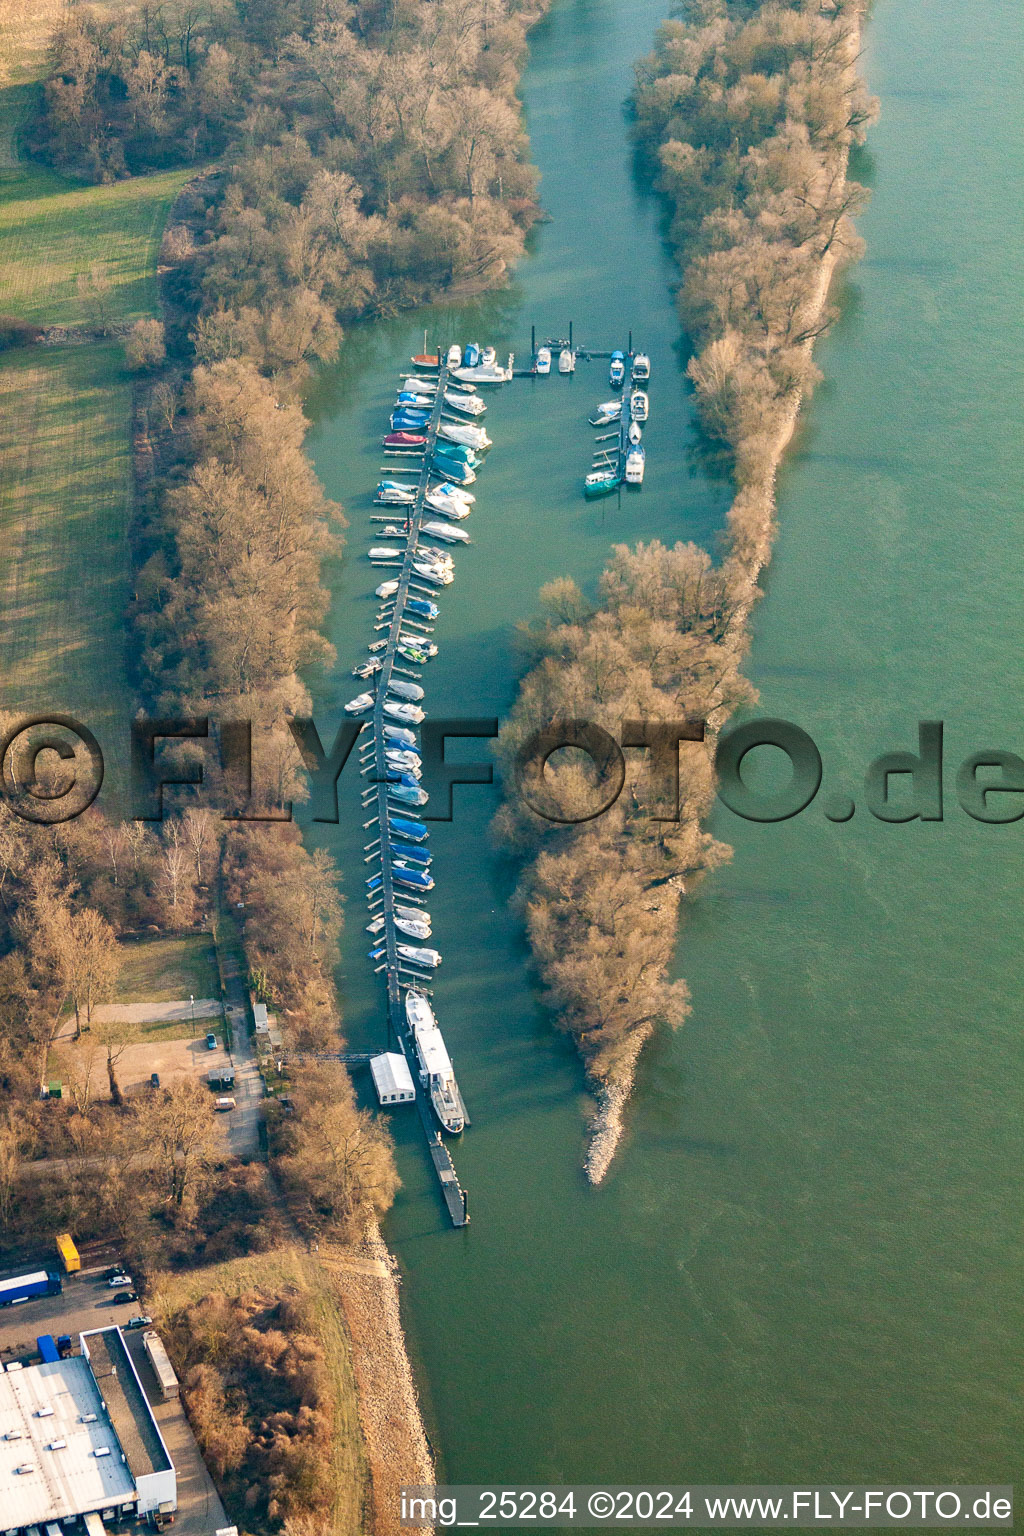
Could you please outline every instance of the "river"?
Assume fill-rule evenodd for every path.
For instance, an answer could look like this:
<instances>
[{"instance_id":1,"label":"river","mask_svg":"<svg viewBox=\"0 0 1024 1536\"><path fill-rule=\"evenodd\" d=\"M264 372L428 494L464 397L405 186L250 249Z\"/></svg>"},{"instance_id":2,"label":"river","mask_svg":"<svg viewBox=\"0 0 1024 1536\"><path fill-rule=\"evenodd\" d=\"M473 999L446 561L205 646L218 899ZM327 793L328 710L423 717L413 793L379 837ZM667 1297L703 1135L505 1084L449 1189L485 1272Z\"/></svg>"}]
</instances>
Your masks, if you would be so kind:
<instances>
[{"instance_id":1,"label":"river","mask_svg":"<svg viewBox=\"0 0 1024 1536\"><path fill-rule=\"evenodd\" d=\"M946 721L949 797L942 824L829 823L818 803L787 824L760 828L719 810L713 827L736 854L691 903L678 957L695 999L690 1023L646 1052L623 1146L604 1187L590 1190L581 1177L583 1082L573 1051L552 1032L529 977L506 868L487 839L494 791L458 788L454 823L435 829L434 931L445 956L434 998L474 1122L454 1153L471 1198L472 1226L458 1234L447 1228L413 1117L393 1117L404 1186L386 1230L402 1265L408 1335L442 1472L453 1481L1009 1481L1021 1467L1021 921L1015 898L1021 826L983 827L961 813L951 792L955 763L989 745L1024 751L1018 639L1024 622L1019 486L1021 153L1015 69L1024 45L1024 15L1014 0L994 0L971 30L954 0L881 0L867 33L866 71L885 113L853 171L872 185L867 258L839 287L843 319L816 355L825 375L780 478L780 538L755 620L750 669L764 713L794 719L815 737L825 761L825 790L852 794L875 753L914 746L918 718ZM636 182L621 110L635 57L649 45L665 0L559 0L534 33L523 98L547 211L511 289L477 304L354 329L310 399L317 471L350 514L349 559L330 573L337 669L314 681L318 717L326 721L358 687L348 673L371 634L374 574L365 559L379 438L398 371L423 341L478 338L525 354L531 322L598 348L624 344L628 326L653 361L647 480L642 495L587 505L578 494L590 447L584 416L606 392L602 365L582 365L574 378L518 381L489 399L492 448L455 586L445 594L426 701L435 716L501 714L515 693L514 624L533 611L540 583L566 572L591 586L613 541L689 537L715 548L728 496L698 465L657 207ZM317 834L342 862L349 905L342 979L352 1045L382 1041L383 1001L366 958L358 804L343 777L342 825Z\"/></svg>"}]
</instances>

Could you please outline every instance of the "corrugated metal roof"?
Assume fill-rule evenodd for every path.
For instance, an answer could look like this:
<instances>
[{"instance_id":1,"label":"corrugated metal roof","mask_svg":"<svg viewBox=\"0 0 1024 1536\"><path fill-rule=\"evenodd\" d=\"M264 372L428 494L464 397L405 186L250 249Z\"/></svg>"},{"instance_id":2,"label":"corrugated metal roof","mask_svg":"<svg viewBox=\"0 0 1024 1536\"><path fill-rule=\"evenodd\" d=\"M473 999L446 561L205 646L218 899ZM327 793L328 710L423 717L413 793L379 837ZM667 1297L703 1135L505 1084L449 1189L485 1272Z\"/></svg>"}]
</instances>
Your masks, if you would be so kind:
<instances>
[{"instance_id":1,"label":"corrugated metal roof","mask_svg":"<svg viewBox=\"0 0 1024 1536\"><path fill-rule=\"evenodd\" d=\"M405 1056L400 1053L384 1053L373 1058L370 1063L371 1070L379 1097L401 1093L413 1097L415 1092L413 1080Z\"/></svg>"},{"instance_id":2,"label":"corrugated metal roof","mask_svg":"<svg viewBox=\"0 0 1024 1536\"><path fill-rule=\"evenodd\" d=\"M107 1414L87 1360L77 1357L0 1376L0 1472L5 1528L46 1522L129 1502L136 1496L133 1476L122 1458L118 1437ZM60 1450L47 1449L55 1441L67 1442ZM95 1451L108 1447L111 1454L97 1458ZM16 1472L19 1466L32 1466L29 1472ZM93 1422L82 1422L88 1415L95 1415ZM40 1417L39 1409L52 1410ZM13 1432L20 1438L6 1439Z\"/></svg>"}]
</instances>

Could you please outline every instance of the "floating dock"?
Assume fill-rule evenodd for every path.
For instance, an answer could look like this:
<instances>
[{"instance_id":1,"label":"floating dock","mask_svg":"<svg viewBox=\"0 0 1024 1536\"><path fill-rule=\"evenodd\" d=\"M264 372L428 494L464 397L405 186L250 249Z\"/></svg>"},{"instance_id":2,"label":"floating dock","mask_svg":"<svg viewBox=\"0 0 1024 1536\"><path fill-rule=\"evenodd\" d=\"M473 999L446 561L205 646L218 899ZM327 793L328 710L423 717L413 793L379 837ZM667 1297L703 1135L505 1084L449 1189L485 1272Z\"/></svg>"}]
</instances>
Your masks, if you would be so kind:
<instances>
[{"instance_id":1,"label":"floating dock","mask_svg":"<svg viewBox=\"0 0 1024 1536\"><path fill-rule=\"evenodd\" d=\"M428 634L431 627L405 615L410 593L433 598L438 592L419 581L412 562L425 514L424 499L431 481L431 461L444 408L448 369L441 360L433 411L422 433L427 439L413 503L394 506L395 520L404 520L407 536L400 568L396 566L398 589L384 604L394 602L380 667L374 678L375 694L372 720L373 748L370 766L375 783L366 796L366 803L375 803L379 833L380 889L371 895L371 906L383 913L385 951L380 967L386 980L388 1025L410 1065L414 1080L419 1081L417 1050L405 1013L404 990L410 987L429 993L429 974L422 974L414 962L399 955L389 810L413 818L417 808L389 803L388 794L385 725L392 723L384 711L389 685L396 674L412 680L421 675L401 664L397 652L400 635L413 632ZM419 1085L416 1101L431 1158L453 1226L462 1227L468 1223L468 1202L436 1120L429 1097ZM419 906L421 897L403 889L399 901ZM380 895L379 909L373 898Z\"/></svg>"}]
</instances>

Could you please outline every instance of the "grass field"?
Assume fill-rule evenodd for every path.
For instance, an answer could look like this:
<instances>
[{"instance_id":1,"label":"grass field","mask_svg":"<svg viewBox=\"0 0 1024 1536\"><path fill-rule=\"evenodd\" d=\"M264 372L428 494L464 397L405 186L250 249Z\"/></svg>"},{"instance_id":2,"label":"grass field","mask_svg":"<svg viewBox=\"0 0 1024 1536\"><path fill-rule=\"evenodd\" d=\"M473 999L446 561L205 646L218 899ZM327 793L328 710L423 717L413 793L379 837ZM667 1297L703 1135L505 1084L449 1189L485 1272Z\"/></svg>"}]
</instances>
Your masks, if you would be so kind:
<instances>
[{"instance_id":1,"label":"grass field","mask_svg":"<svg viewBox=\"0 0 1024 1536\"><path fill-rule=\"evenodd\" d=\"M0 704L11 710L62 708L86 721L106 748L114 748L128 729L123 622L129 592L127 534L130 498L129 438L130 393L117 344L30 350L10 355L0 370L0 592Z\"/></svg>"},{"instance_id":2,"label":"grass field","mask_svg":"<svg viewBox=\"0 0 1024 1536\"><path fill-rule=\"evenodd\" d=\"M233 1296L255 1288L277 1296L293 1290L313 1297L316 1330L324 1361L331 1374L338 1407L337 1433L334 1444L334 1471L335 1487L334 1518L322 1536L353 1536L361 1530L367 1479L349 1338L331 1280L314 1256L291 1244L264 1254L248 1256L180 1275L156 1275L148 1298L158 1319L212 1292Z\"/></svg>"},{"instance_id":3,"label":"grass field","mask_svg":"<svg viewBox=\"0 0 1024 1536\"><path fill-rule=\"evenodd\" d=\"M77 278L98 263L110 283L110 322L131 320L157 312L156 259L168 210L190 172L179 170L130 179L107 186L82 186L41 167L22 165L0 172L0 312L43 324L77 325L87 321L76 285Z\"/></svg>"},{"instance_id":4,"label":"grass field","mask_svg":"<svg viewBox=\"0 0 1024 1536\"><path fill-rule=\"evenodd\" d=\"M121 1003L178 1001L193 996L197 999L219 997L219 983L212 940L203 934L125 941L122 946L124 962L113 1001ZM163 1026L146 1026L147 1030Z\"/></svg>"}]
</instances>

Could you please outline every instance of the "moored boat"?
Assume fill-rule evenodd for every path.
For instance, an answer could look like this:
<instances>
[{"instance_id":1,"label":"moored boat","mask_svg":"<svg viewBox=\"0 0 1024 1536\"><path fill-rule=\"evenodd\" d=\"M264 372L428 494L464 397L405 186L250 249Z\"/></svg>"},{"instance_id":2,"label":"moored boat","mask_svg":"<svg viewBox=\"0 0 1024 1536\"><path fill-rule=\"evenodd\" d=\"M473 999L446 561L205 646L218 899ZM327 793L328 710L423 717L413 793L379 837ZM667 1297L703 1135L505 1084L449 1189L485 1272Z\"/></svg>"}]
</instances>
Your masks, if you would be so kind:
<instances>
[{"instance_id":1,"label":"moored boat","mask_svg":"<svg viewBox=\"0 0 1024 1536\"><path fill-rule=\"evenodd\" d=\"M509 381L513 375L511 369L495 363L490 365L464 366L451 371L451 376L463 382L493 385L501 384Z\"/></svg>"},{"instance_id":2,"label":"moored boat","mask_svg":"<svg viewBox=\"0 0 1024 1536\"><path fill-rule=\"evenodd\" d=\"M636 445L630 448L626 456L625 467L625 480L627 484L639 486L643 482L645 466L645 451L642 446Z\"/></svg>"},{"instance_id":3,"label":"moored boat","mask_svg":"<svg viewBox=\"0 0 1024 1536\"><path fill-rule=\"evenodd\" d=\"M624 353L620 350L614 350L611 355L609 370L609 381L612 387L619 388L623 385L625 377L625 364Z\"/></svg>"},{"instance_id":4,"label":"moored boat","mask_svg":"<svg viewBox=\"0 0 1024 1536\"><path fill-rule=\"evenodd\" d=\"M642 422L647 420L649 413L649 396L642 390L634 390L630 397L630 414L633 421Z\"/></svg>"},{"instance_id":5,"label":"moored boat","mask_svg":"<svg viewBox=\"0 0 1024 1536\"><path fill-rule=\"evenodd\" d=\"M455 444L468 446L479 451L485 450L492 445L492 441L483 428L471 423L463 423L442 421L438 428L438 438Z\"/></svg>"},{"instance_id":6,"label":"moored boat","mask_svg":"<svg viewBox=\"0 0 1024 1536\"><path fill-rule=\"evenodd\" d=\"M415 1046L421 1081L429 1094L433 1108L443 1128L454 1135L460 1133L465 1127L465 1110L444 1041L426 997L411 987L406 994L406 1016Z\"/></svg>"},{"instance_id":7,"label":"moored boat","mask_svg":"<svg viewBox=\"0 0 1024 1536\"><path fill-rule=\"evenodd\" d=\"M477 395L446 391L444 398L445 404L457 411L474 417L484 414L487 408L485 403Z\"/></svg>"},{"instance_id":8,"label":"moored boat","mask_svg":"<svg viewBox=\"0 0 1024 1536\"><path fill-rule=\"evenodd\" d=\"M364 714L373 708L374 700L372 693L366 692L358 695L344 706L345 712L354 715Z\"/></svg>"},{"instance_id":9,"label":"moored boat","mask_svg":"<svg viewBox=\"0 0 1024 1536\"><path fill-rule=\"evenodd\" d=\"M551 373L552 359L552 355L550 349L546 346L542 346L537 350L535 362L535 372L540 375L547 375Z\"/></svg>"},{"instance_id":10,"label":"moored boat","mask_svg":"<svg viewBox=\"0 0 1024 1536\"><path fill-rule=\"evenodd\" d=\"M640 443L642 435L642 430L639 421L634 419L630 423L627 434L629 443L635 445Z\"/></svg>"},{"instance_id":11,"label":"moored boat","mask_svg":"<svg viewBox=\"0 0 1024 1536\"><path fill-rule=\"evenodd\" d=\"M396 815L389 816L389 825L403 836L420 842L429 836L428 829L423 823ZM384 726L385 734L390 731L396 733L402 728ZM403 736L416 739L411 731L404 731Z\"/></svg>"},{"instance_id":12,"label":"moored boat","mask_svg":"<svg viewBox=\"0 0 1024 1536\"><path fill-rule=\"evenodd\" d=\"M422 531L433 537L452 543L458 542L463 543L469 542L470 536L465 530L447 523L440 523L432 521L421 525Z\"/></svg>"},{"instance_id":13,"label":"moored boat","mask_svg":"<svg viewBox=\"0 0 1024 1536\"><path fill-rule=\"evenodd\" d=\"M391 717L402 722L420 724L425 717L425 713L417 704L394 701L386 698L383 705L383 711Z\"/></svg>"},{"instance_id":14,"label":"moored boat","mask_svg":"<svg viewBox=\"0 0 1024 1536\"><path fill-rule=\"evenodd\" d=\"M400 698L418 702L424 698L424 689L418 684L398 678L392 677L388 684L388 691L395 694Z\"/></svg>"},{"instance_id":15,"label":"moored boat","mask_svg":"<svg viewBox=\"0 0 1024 1536\"><path fill-rule=\"evenodd\" d=\"M558 365L559 373L565 375L571 374L575 371L576 361L575 354L571 349L566 347L560 351Z\"/></svg>"},{"instance_id":16,"label":"moored boat","mask_svg":"<svg viewBox=\"0 0 1024 1536\"><path fill-rule=\"evenodd\" d=\"M631 370L631 377L634 382L644 382L650 378L650 360L647 354L641 352L634 355Z\"/></svg>"},{"instance_id":17,"label":"moored boat","mask_svg":"<svg viewBox=\"0 0 1024 1536\"><path fill-rule=\"evenodd\" d=\"M462 363L462 349L458 343L454 343L449 346L446 356L446 361L449 369L457 367Z\"/></svg>"},{"instance_id":18,"label":"moored boat","mask_svg":"<svg viewBox=\"0 0 1024 1536\"><path fill-rule=\"evenodd\" d=\"M440 365L440 359L438 354L431 354L425 353L412 356L411 360L414 366L418 368L428 368L437 369Z\"/></svg>"},{"instance_id":19,"label":"moored boat","mask_svg":"<svg viewBox=\"0 0 1024 1536\"><path fill-rule=\"evenodd\" d=\"M425 968L436 969L441 963L443 957L437 949L430 947L421 947L403 944L397 944L397 951L401 957Z\"/></svg>"},{"instance_id":20,"label":"moored boat","mask_svg":"<svg viewBox=\"0 0 1024 1536\"><path fill-rule=\"evenodd\" d=\"M409 430L401 429L386 434L383 440L383 447L388 448L407 449L411 450L425 448L427 441L426 436Z\"/></svg>"},{"instance_id":21,"label":"moored boat","mask_svg":"<svg viewBox=\"0 0 1024 1536\"><path fill-rule=\"evenodd\" d=\"M616 490L622 482L616 470L603 469L590 472L586 477L584 483L584 494L586 498L590 499L610 493Z\"/></svg>"}]
</instances>

